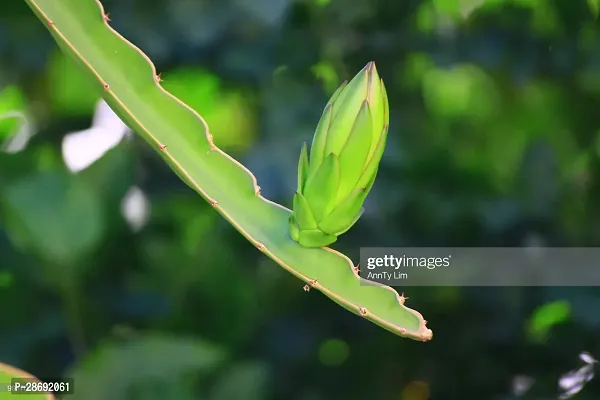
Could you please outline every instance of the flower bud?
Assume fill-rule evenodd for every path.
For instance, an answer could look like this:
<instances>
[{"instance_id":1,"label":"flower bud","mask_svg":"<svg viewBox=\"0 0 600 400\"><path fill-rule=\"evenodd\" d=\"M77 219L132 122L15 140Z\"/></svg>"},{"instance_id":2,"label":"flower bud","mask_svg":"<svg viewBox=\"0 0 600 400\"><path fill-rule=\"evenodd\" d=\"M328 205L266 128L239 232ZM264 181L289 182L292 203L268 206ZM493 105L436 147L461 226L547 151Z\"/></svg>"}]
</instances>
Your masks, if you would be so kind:
<instances>
[{"instance_id":1,"label":"flower bud","mask_svg":"<svg viewBox=\"0 0 600 400\"><path fill-rule=\"evenodd\" d=\"M306 143L302 147L298 168L298 188L293 201L293 211L289 221L291 237L303 247L320 247L328 245L336 241L338 236L349 230L362 215L362 205L374 182L386 142L389 122L389 109L386 91L383 82L379 77L374 63L370 62L347 84L342 84L330 99L317 126L310 151L310 161Z\"/></svg>"}]
</instances>

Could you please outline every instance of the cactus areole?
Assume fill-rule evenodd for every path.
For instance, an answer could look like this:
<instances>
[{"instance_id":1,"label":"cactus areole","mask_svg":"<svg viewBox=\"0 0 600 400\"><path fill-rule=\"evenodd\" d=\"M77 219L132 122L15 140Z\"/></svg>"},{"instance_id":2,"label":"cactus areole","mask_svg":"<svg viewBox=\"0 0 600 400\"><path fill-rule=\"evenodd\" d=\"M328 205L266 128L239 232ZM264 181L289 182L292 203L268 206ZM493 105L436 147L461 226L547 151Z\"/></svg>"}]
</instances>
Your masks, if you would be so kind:
<instances>
[{"instance_id":1,"label":"cactus areole","mask_svg":"<svg viewBox=\"0 0 600 400\"><path fill-rule=\"evenodd\" d=\"M355 224L362 214L364 201L374 183L386 142L389 122L389 106L383 81L379 77L374 62L369 62L348 84L343 83L333 95L326 106L316 129L309 156L305 142L301 151L298 168L298 187L293 200L293 212L290 217L289 222L291 237L303 247L319 247L326 246L336 241L338 236L346 232Z\"/></svg>"}]
</instances>

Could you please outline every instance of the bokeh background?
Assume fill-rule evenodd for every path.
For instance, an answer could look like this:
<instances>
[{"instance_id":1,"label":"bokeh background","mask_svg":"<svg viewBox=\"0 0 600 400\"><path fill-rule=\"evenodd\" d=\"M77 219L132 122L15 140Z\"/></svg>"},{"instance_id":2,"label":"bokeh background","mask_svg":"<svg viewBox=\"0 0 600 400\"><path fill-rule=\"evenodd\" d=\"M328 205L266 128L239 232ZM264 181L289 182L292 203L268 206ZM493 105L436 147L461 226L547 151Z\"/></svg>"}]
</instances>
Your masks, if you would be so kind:
<instances>
[{"instance_id":1,"label":"bokeh background","mask_svg":"<svg viewBox=\"0 0 600 400\"><path fill-rule=\"evenodd\" d=\"M437 399L599 399L600 386L593 378L593 358L600 354L600 290L593 288L402 288L410 299L407 304L423 313L435 335L427 344L400 338L344 310L316 291L303 292L302 283L262 255L170 171L154 150L125 128L71 63L58 50L50 35L22 0L4 2L0 9L0 116L0 228L0 360L41 376L75 376L76 398L105 400L202 399L214 400ZM295 186L297 158L303 141L310 141L325 103L336 87L374 59L387 87L391 105L390 138L377 181L360 222L333 246L356 260L360 246L596 246L600 244L600 50L599 1L516 0L104 0L113 27L149 55L161 72L165 87L203 115L211 126L216 144L245 164L257 177L266 197L289 207Z\"/></svg>"}]
</instances>

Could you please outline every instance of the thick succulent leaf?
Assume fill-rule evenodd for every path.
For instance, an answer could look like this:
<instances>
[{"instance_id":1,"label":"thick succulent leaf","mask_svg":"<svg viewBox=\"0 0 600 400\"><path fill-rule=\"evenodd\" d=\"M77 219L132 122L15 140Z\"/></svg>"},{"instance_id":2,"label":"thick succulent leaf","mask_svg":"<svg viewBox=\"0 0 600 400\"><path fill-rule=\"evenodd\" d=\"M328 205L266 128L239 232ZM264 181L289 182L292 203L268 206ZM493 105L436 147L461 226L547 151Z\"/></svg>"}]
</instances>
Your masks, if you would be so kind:
<instances>
[{"instance_id":1,"label":"thick succulent leaf","mask_svg":"<svg viewBox=\"0 0 600 400\"><path fill-rule=\"evenodd\" d=\"M116 114L152 146L186 183L204 198L246 238L261 251L289 272L352 312L375 323L396 334L422 341L431 339L433 333L426 326L422 315L404 305L404 298L391 288L380 285L362 286L351 259L329 248L309 248L301 246L290 237L288 223L291 211L262 197L255 177L241 164L215 146L205 121L195 112L161 87L153 64L140 50L117 33L109 25L100 2L96 0L25 0L51 33L63 51L81 65Z\"/></svg>"},{"instance_id":2,"label":"thick succulent leaf","mask_svg":"<svg viewBox=\"0 0 600 400\"><path fill-rule=\"evenodd\" d=\"M306 143L304 143L301 150L298 166L298 186L297 190L299 193L303 193L303 189L308 175L309 167L308 155L307 151L307 147Z\"/></svg>"},{"instance_id":3,"label":"thick succulent leaf","mask_svg":"<svg viewBox=\"0 0 600 400\"><path fill-rule=\"evenodd\" d=\"M316 220L319 221L323 216L328 214L333 209L340 180L340 169L338 157L334 154L329 154L325 159L315 175L308 179L305 188L304 195Z\"/></svg>"},{"instance_id":4,"label":"thick succulent leaf","mask_svg":"<svg viewBox=\"0 0 600 400\"><path fill-rule=\"evenodd\" d=\"M293 206L296 222L301 230L312 230L317 229L317 223L310 209L309 204L304 196L296 191L293 201Z\"/></svg>"},{"instance_id":5,"label":"thick succulent leaf","mask_svg":"<svg viewBox=\"0 0 600 400\"><path fill-rule=\"evenodd\" d=\"M375 136L372 130L372 116L369 104L365 101L362 106L354 123L348 140L343 148L339 157L340 169L341 177L336 199L336 203L338 203L347 197L356 187L358 181L367 163L373 135Z\"/></svg>"},{"instance_id":6,"label":"thick succulent leaf","mask_svg":"<svg viewBox=\"0 0 600 400\"><path fill-rule=\"evenodd\" d=\"M13 398L15 394L9 393L8 386L11 382L12 379L17 378L39 381L39 379L24 371L9 365L0 362L0 385L7 385L0 388L0 393L3 393L0 398ZM55 400L55 397L51 394L37 393L39 394L28 394L20 392L16 399L21 398L24 400Z\"/></svg>"},{"instance_id":7,"label":"thick succulent leaf","mask_svg":"<svg viewBox=\"0 0 600 400\"><path fill-rule=\"evenodd\" d=\"M309 175L305 178L308 179L314 175L321 165L325 156L325 146L330 125L332 117L332 104L328 104L325 108L320 120L319 121L312 142L310 154L310 170Z\"/></svg>"}]
</instances>

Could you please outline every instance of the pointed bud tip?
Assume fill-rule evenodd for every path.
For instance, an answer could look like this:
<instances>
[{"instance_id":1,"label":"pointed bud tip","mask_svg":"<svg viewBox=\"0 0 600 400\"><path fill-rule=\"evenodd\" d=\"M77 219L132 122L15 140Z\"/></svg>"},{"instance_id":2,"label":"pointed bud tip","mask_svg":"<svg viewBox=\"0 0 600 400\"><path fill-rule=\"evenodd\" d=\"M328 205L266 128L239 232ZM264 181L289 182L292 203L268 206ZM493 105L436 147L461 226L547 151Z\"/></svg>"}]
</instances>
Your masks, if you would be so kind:
<instances>
[{"instance_id":1,"label":"pointed bud tip","mask_svg":"<svg viewBox=\"0 0 600 400\"><path fill-rule=\"evenodd\" d=\"M374 80L378 80L382 81L379 75L374 61L370 61L364 68L364 72L367 78L368 84L370 88L373 83Z\"/></svg>"},{"instance_id":2,"label":"pointed bud tip","mask_svg":"<svg viewBox=\"0 0 600 400\"><path fill-rule=\"evenodd\" d=\"M374 61L372 61L368 63L365 68L368 74L381 80L381 78L379 77L376 65Z\"/></svg>"}]
</instances>

